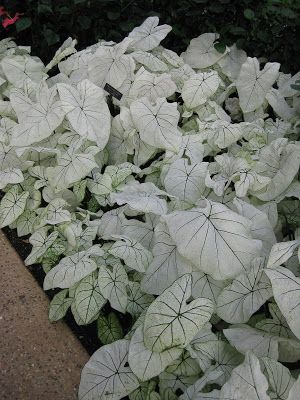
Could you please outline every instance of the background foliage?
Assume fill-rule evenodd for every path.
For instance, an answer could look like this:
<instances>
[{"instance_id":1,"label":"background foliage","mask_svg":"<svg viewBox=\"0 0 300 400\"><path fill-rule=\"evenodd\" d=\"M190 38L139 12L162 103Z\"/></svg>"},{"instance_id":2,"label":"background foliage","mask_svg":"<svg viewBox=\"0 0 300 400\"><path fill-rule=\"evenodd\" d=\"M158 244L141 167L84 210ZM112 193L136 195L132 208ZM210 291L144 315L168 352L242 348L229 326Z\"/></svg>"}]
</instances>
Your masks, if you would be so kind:
<instances>
[{"instance_id":1,"label":"background foliage","mask_svg":"<svg viewBox=\"0 0 300 400\"><path fill-rule=\"evenodd\" d=\"M100 39L104 39L118 41L128 33L133 27L141 24L147 16L156 15L160 17L160 23L172 24L173 30L164 43L165 46L178 52L183 51L191 38L195 37L205 32L217 32L221 34L222 44L230 45L235 42L252 56L265 57L270 61L278 61L282 63L284 71L295 72L300 70L300 42L297 38L300 33L300 0L162 0L142 0L138 1L126 0L28 0L24 1L12 0L2 0L1 4L13 15L17 12L24 12L24 16L15 24L6 29L1 28L1 37L14 36L18 43L32 45L33 52L47 62L51 57L60 43L69 36L77 38L79 43L77 48L82 49Z\"/></svg>"}]
</instances>

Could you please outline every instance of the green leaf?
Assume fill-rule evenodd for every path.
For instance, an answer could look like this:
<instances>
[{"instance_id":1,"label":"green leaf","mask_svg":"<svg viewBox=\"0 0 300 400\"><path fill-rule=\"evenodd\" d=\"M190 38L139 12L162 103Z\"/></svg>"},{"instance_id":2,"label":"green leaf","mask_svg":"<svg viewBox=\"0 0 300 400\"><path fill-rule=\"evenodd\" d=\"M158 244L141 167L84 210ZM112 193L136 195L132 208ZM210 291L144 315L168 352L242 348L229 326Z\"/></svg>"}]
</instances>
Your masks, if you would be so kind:
<instances>
[{"instance_id":1,"label":"green leaf","mask_svg":"<svg viewBox=\"0 0 300 400\"><path fill-rule=\"evenodd\" d=\"M110 312L107 316L103 313L100 314L97 320L97 332L99 340L105 345L115 342L115 341L123 338L123 331L122 326L118 318L114 312Z\"/></svg>"},{"instance_id":2,"label":"green leaf","mask_svg":"<svg viewBox=\"0 0 300 400\"><path fill-rule=\"evenodd\" d=\"M51 46L59 42L60 38L60 36L52 30L47 28L45 28L43 33L48 45Z\"/></svg>"},{"instance_id":3,"label":"green leaf","mask_svg":"<svg viewBox=\"0 0 300 400\"><path fill-rule=\"evenodd\" d=\"M27 29L32 25L32 21L31 18L27 17L26 17L19 19L16 23L16 28L17 32L20 32Z\"/></svg>"},{"instance_id":4,"label":"green leaf","mask_svg":"<svg viewBox=\"0 0 300 400\"><path fill-rule=\"evenodd\" d=\"M254 11L253 11L250 9L245 9L244 12L245 19L246 17L249 21L250 20L254 19L255 15Z\"/></svg>"}]
</instances>

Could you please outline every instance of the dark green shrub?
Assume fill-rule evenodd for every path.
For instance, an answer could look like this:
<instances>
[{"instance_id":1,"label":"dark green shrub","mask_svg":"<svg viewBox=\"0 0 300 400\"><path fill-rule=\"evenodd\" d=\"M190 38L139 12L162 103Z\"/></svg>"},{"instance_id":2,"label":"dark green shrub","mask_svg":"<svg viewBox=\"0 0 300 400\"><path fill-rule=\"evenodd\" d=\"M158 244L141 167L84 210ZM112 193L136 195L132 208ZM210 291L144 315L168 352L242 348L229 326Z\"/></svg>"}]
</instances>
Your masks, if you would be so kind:
<instances>
[{"instance_id":1,"label":"dark green shrub","mask_svg":"<svg viewBox=\"0 0 300 400\"><path fill-rule=\"evenodd\" d=\"M79 43L78 48L84 48L101 38L118 41L130 31L134 26L139 25L148 15L159 15L161 23L173 25L173 31L165 42L166 46L178 52L184 50L190 39L206 32L220 32L222 41L222 45L236 42L252 56L265 57L272 61L276 60L283 64L283 70L294 72L300 69L300 60L298 56L300 48L299 33L299 20L300 0L159 0L145 1L119 0L29 0L23 1L11 0L1 2L12 14L17 11L26 13L16 24L1 32L2 37L14 36L19 43L30 44L33 48L33 54L37 54L46 61L50 58L59 44L69 36L77 38Z\"/></svg>"}]
</instances>

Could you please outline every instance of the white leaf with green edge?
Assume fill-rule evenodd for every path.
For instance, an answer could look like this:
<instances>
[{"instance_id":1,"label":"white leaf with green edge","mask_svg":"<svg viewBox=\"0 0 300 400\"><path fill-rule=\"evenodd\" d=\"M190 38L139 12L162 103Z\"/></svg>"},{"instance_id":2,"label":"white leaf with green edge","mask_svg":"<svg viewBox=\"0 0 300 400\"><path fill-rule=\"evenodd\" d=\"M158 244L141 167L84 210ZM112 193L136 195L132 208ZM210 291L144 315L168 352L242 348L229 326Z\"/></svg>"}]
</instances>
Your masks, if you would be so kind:
<instances>
[{"instance_id":1,"label":"white leaf with green edge","mask_svg":"<svg viewBox=\"0 0 300 400\"><path fill-rule=\"evenodd\" d=\"M266 63L263 69L260 71L259 61L255 58L248 57L242 66L238 77L236 81L236 85L240 102L240 106L244 113L255 111L263 104L267 93L271 88L275 82L278 76L278 72L280 67L280 63Z\"/></svg>"},{"instance_id":2,"label":"white leaf with green edge","mask_svg":"<svg viewBox=\"0 0 300 400\"><path fill-rule=\"evenodd\" d=\"M69 256L65 257L53 268L49 271L45 278L44 283L44 290L47 290L59 287L60 288L69 288L91 273L97 269L97 265L95 261L90 258L90 254L86 251L82 251Z\"/></svg>"},{"instance_id":3,"label":"white leaf with green edge","mask_svg":"<svg viewBox=\"0 0 300 400\"><path fill-rule=\"evenodd\" d=\"M129 354L128 358L130 367L135 374L141 381L145 381L150 379L158 375L165 370L166 367L179 357L183 350L177 347L167 349L161 352L156 352L152 351L145 347L143 335L143 326L139 326L131 339L129 349Z\"/></svg>"},{"instance_id":4,"label":"white leaf with green edge","mask_svg":"<svg viewBox=\"0 0 300 400\"><path fill-rule=\"evenodd\" d=\"M134 81L130 89L129 94L131 98L135 99L143 97L147 97L150 101L155 102L156 99L161 98L167 98L174 94L177 89L176 84L172 80L170 74L165 74L157 75L150 73L141 67L137 73Z\"/></svg>"},{"instance_id":5,"label":"white leaf with green edge","mask_svg":"<svg viewBox=\"0 0 300 400\"><path fill-rule=\"evenodd\" d=\"M230 51L222 58L218 61L219 66L220 65L222 72L223 73L228 76L228 78L232 81L234 81L238 76L240 72L241 67L247 59L247 55L245 51L240 49L234 43L234 45L230 47Z\"/></svg>"},{"instance_id":6,"label":"white leaf with green edge","mask_svg":"<svg viewBox=\"0 0 300 400\"><path fill-rule=\"evenodd\" d=\"M82 136L87 138L97 143L100 152L105 147L108 141L110 132L110 123L111 119L109 110L105 100L105 96L103 90L87 80L83 80L78 84L76 88L72 86L64 84L57 84L59 94L62 104L62 108L66 114L66 116L75 132Z\"/></svg>"},{"instance_id":7,"label":"white leaf with green edge","mask_svg":"<svg viewBox=\"0 0 300 400\"><path fill-rule=\"evenodd\" d=\"M184 211L177 211L163 217L166 222L171 236L177 246L179 253L190 261L197 269L210 275L217 280L221 280L232 278L250 267L251 260L260 253L261 247L261 242L252 238L250 231L250 221L228 209L225 205L206 200L199 207Z\"/></svg>"},{"instance_id":8,"label":"white leaf with green edge","mask_svg":"<svg viewBox=\"0 0 300 400\"><path fill-rule=\"evenodd\" d=\"M192 289L192 294L193 298L203 297L208 299L212 301L216 307L218 296L229 282L227 281L214 280L211 276L200 271L192 271L193 282Z\"/></svg>"},{"instance_id":9,"label":"white leaf with green edge","mask_svg":"<svg viewBox=\"0 0 300 400\"><path fill-rule=\"evenodd\" d=\"M207 172L208 163L193 163L189 164L187 159L180 158L171 164L167 173L164 179L164 184L167 192L177 197L181 200L193 204L203 196L207 194L208 190L205 184L205 179Z\"/></svg>"},{"instance_id":10,"label":"white leaf with green edge","mask_svg":"<svg viewBox=\"0 0 300 400\"><path fill-rule=\"evenodd\" d=\"M277 155L273 146L276 140L271 143L271 145L262 149L261 156L259 162L260 166L263 165L263 170L267 170L271 175L271 180L267 186L259 192L255 192L255 196L259 199L266 202L267 201L273 200L282 195L292 182L299 170L300 164L300 157L299 144L289 143L284 143L279 149ZM264 171L260 173L264 175ZM268 153L265 156L264 153Z\"/></svg>"},{"instance_id":11,"label":"white leaf with green edge","mask_svg":"<svg viewBox=\"0 0 300 400\"><path fill-rule=\"evenodd\" d=\"M287 368L280 363L272 359L267 357L263 357L262 360L263 365L267 374L268 379L269 383L269 394L272 400L287 400L289 392L295 381L290 372Z\"/></svg>"},{"instance_id":12,"label":"white leaf with green edge","mask_svg":"<svg viewBox=\"0 0 300 400\"><path fill-rule=\"evenodd\" d=\"M45 223L50 225L54 225L62 223L70 222L71 220L71 213L66 209L68 206L67 202L64 199L60 198L54 198L43 211L40 217L45 219Z\"/></svg>"},{"instance_id":13,"label":"white leaf with green edge","mask_svg":"<svg viewBox=\"0 0 300 400\"><path fill-rule=\"evenodd\" d=\"M208 99L212 97L217 90L221 82L217 72L215 71L210 71L208 72L198 73L192 76L192 77L185 81L182 90L182 97L186 106L190 109L192 109L206 103Z\"/></svg>"},{"instance_id":14,"label":"white leaf with green edge","mask_svg":"<svg viewBox=\"0 0 300 400\"><path fill-rule=\"evenodd\" d=\"M300 378L299 375L297 379L294 383L290 390L287 400L297 400L299 396L300 388Z\"/></svg>"},{"instance_id":15,"label":"white leaf with green edge","mask_svg":"<svg viewBox=\"0 0 300 400\"><path fill-rule=\"evenodd\" d=\"M81 280L75 291L75 296L74 300L77 311L79 316L85 324L89 324L95 317L99 312L106 302L106 299L102 296L99 286L98 288L97 276L94 272Z\"/></svg>"},{"instance_id":16,"label":"white leaf with green edge","mask_svg":"<svg viewBox=\"0 0 300 400\"><path fill-rule=\"evenodd\" d=\"M207 385L215 382L224 372L216 370L210 371L208 370L205 374L192 385L188 387L186 391L179 397L179 400L202 400L208 398L219 400L219 391L215 390L206 393L201 391L205 388L206 384Z\"/></svg>"},{"instance_id":17,"label":"white leaf with green edge","mask_svg":"<svg viewBox=\"0 0 300 400\"><path fill-rule=\"evenodd\" d=\"M181 276L187 273L192 273L192 267L189 262L180 255L177 250L175 242L171 239L170 234L165 224L159 222L156 226L154 232L154 246L152 251L153 259L146 271L146 273L141 282L141 289L147 293L159 295Z\"/></svg>"},{"instance_id":18,"label":"white leaf with green edge","mask_svg":"<svg viewBox=\"0 0 300 400\"><path fill-rule=\"evenodd\" d=\"M118 188L121 192L111 193L110 197L112 201L120 205L128 204L131 209L142 212L147 213L152 213L158 215L163 215L167 213L167 204L165 200L158 197L160 195L166 195L166 192L159 189L152 183L148 182L144 183L132 182Z\"/></svg>"},{"instance_id":19,"label":"white leaf with green edge","mask_svg":"<svg viewBox=\"0 0 300 400\"><path fill-rule=\"evenodd\" d=\"M295 338L288 325L277 304L273 303L269 303L268 308L269 306L269 312L272 318L263 319L257 322L255 326L258 329L267 332L272 335L282 337L291 338Z\"/></svg>"},{"instance_id":20,"label":"white leaf with green edge","mask_svg":"<svg viewBox=\"0 0 300 400\"><path fill-rule=\"evenodd\" d=\"M18 236L24 236L33 233L34 225L36 218L36 213L33 211L29 210L25 210L16 221L16 225Z\"/></svg>"},{"instance_id":21,"label":"white leaf with green edge","mask_svg":"<svg viewBox=\"0 0 300 400\"><path fill-rule=\"evenodd\" d=\"M126 311L132 315L134 317L138 317L143 311L147 309L149 305L153 302L154 298L152 295L145 293L141 290L140 283L136 282L129 282L127 287L128 301Z\"/></svg>"},{"instance_id":22,"label":"white leaf with green edge","mask_svg":"<svg viewBox=\"0 0 300 400\"><path fill-rule=\"evenodd\" d=\"M32 246L32 248L31 252L25 260L25 265L31 265L37 262L38 259L46 252L48 248L52 245L59 235L57 231L52 232L48 236L48 230L45 228L40 228L33 233L29 239L29 241Z\"/></svg>"},{"instance_id":23,"label":"white leaf with green edge","mask_svg":"<svg viewBox=\"0 0 300 400\"><path fill-rule=\"evenodd\" d=\"M111 312L107 316L101 312L97 320L97 331L98 337L102 344L104 345L112 343L118 340L123 338L123 331L122 326L120 322L115 313Z\"/></svg>"},{"instance_id":24,"label":"white leaf with green edge","mask_svg":"<svg viewBox=\"0 0 300 400\"><path fill-rule=\"evenodd\" d=\"M61 153L58 157L57 162L57 166L53 167L48 167L46 170L46 174L52 187L59 191L65 189L71 186L75 183L86 177L90 173L93 168L97 167L93 153L84 152L79 154L75 147L69 147L66 151Z\"/></svg>"},{"instance_id":25,"label":"white leaf with green edge","mask_svg":"<svg viewBox=\"0 0 300 400\"><path fill-rule=\"evenodd\" d=\"M151 252L142 246L140 243L133 239L128 238L124 236L114 236L114 238L122 239L115 242L108 252L118 258L121 258L129 268L133 269L139 272L145 272L153 258Z\"/></svg>"},{"instance_id":26,"label":"white leaf with green edge","mask_svg":"<svg viewBox=\"0 0 300 400\"><path fill-rule=\"evenodd\" d=\"M272 269L268 268L265 271L271 282L273 291L273 295L278 306L285 318L288 324L292 331L299 340L300 338L300 316L299 312L300 308L300 278L296 277L289 269L282 267L277 267L276 269Z\"/></svg>"},{"instance_id":27,"label":"white leaf with green edge","mask_svg":"<svg viewBox=\"0 0 300 400\"><path fill-rule=\"evenodd\" d=\"M172 347L186 347L195 335L210 318L213 311L213 305L210 300L202 298L197 299L187 304L191 295L192 281L191 275L187 274L178 279L157 298L154 301L147 310L144 326L144 339L146 347L153 351L160 352Z\"/></svg>"},{"instance_id":28,"label":"white leaf with green edge","mask_svg":"<svg viewBox=\"0 0 300 400\"><path fill-rule=\"evenodd\" d=\"M182 54L183 60L193 68L197 68L202 69L209 67L213 65L226 55L226 51L223 53L218 52L215 48L214 45L218 38L219 38L219 34L215 33L204 33L198 37L191 40L186 52Z\"/></svg>"},{"instance_id":29,"label":"white leaf with green edge","mask_svg":"<svg viewBox=\"0 0 300 400\"><path fill-rule=\"evenodd\" d=\"M153 214L145 214L145 222L140 221L135 219L128 219L130 220L125 219L122 225L122 235L123 235L136 240L141 243L144 247L148 249L152 249L154 242L154 230L159 218L159 217Z\"/></svg>"},{"instance_id":30,"label":"white leaf with green edge","mask_svg":"<svg viewBox=\"0 0 300 400\"><path fill-rule=\"evenodd\" d=\"M208 143L212 145L217 145L221 149L227 148L229 146L235 143L242 137L243 133L241 126L238 124L233 124L227 121L221 120L217 120L211 124L211 132L210 129L207 137Z\"/></svg>"},{"instance_id":31,"label":"white leaf with green edge","mask_svg":"<svg viewBox=\"0 0 300 400\"><path fill-rule=\"evenodd\" d=\"M150 53L140 50L131 53L131 55L135 60L136 61L144 66L148 69L153 72L164 72L168 71L168 67L166 63L154 55L154 54Z\"/></svg>"},{"instance_id":32,"label":"white leaf with green edge","mask_svg":"<svg viewBox=\"0 0 300 400\"><path fill-rule=\"evenodd\" d=\"M107 166L105 170L105 174L107 174L111 177L112 185L113 187L117 187L123 182L130 176L134 173L135 174L141 173L141 169L133 164L129 163L130 162L126 162L121 164L113 166L111 165Z\"/></svg>"},{"instance_id":33,"label":"white leaf with green edge","mask_svg":"<svg viewBox=\"0 0 300 400\"><path fill-rule=\"evenodd\" d=\"M139 381L128 365L128 360L129 340L119 340L113 343L103 346L94 353L83 369L79 389L79 400L94 400L98 399L105 400L120 400L136 389L139 385Z\"/></svg>"},{"instance_id":34,"label":"white leaf with green edge","mask_svg":"<svg viewBox=\"0 0 300 400\"><path fill-rule=\"evenodd\" d=\"M300 241L298 238L297 240L275 243L272 247L269 256L267 264L267 268L276 268L285 263L291 258L295 250L299 247L300 247Z\"/></svg>"},{"instance_id":35,"label":"white leaf with green edge","mask_svg":"<svg viewBox=\"0 0 300 400\"><path fill-rule=\"evenodd\" d=\"M269 280L264 271L264 260L261 258L257 258L252 261L251 267L245 272L235 278L232 283L223 289L219 295L217 301L217 315L227 322L232 323L246 323L252 315L272 296L272 288Z\"/></svg>"},{"instance_id":36,"label":"white leaf with green edge","mask_svg":"<svg viewBox=\"0 0 300 400\"><path fill-rule=\"evenodd\" d=\"M278 348L278 342L277 338L265 332L260 331L249 326L245 324L239 324L231 326L233 327L225 329L224 328L223 332L225 336L232 346L233 346L241 353L245 354L249 349L255 354L260 357L265 356L277 360L279 355Z\"/></svg>"},{"instance_id":37,"label":"white leaf with green edge","mask_svg":"<svg viewBox=\"0 0 300 400\"><path fill-rule=\"evenodd\" d=\"M245 197L248 191L251 193L255 194L255 192L265 188L269 184L271 179L268 177L263 176L258 174L254 171L251 170L239 171L238 178L234 177L233 181L235 182L235 188L237 197Z\"/></svg>"},{"instance_id":38,"label":"white leaf with green edge","mask_svg":"<svg viewBox=\"0 0 300 400\"><path fill-rule=\"evenodd\" d=\"M196 375L201 373L201 370L199 365L197 361L193 358L191 356L188 351L187 352L186 350L182 352L180 356L167 367L167 372L171 372L175 373L179 375L191 376Z\"/></svg>"},{"instance_id":39,"label":"white leaf with green edge","mask_svg":"<svg viewBox=\"0 0 300 400\"><path fill-rule=\"evenodd\" d=\"M112 47L108 46L99 46L90 62L88 64L88 77L95 85L102 87L107 83L117 89L121 90L121 87L127 79L132 77L135 66L135 62L131 55L125 53L126 49L131 42L127 37L121 42Z\"/></svg>"},{"instance_id":40,"label":"white leaf with green edge","mask_svg":"<svg viewBox=\"0 0 300 400\"><path fill-rule=\"evenodd\" d=\"M96 226L87 226L81 233L79 237L78 238L78 245L83 247L84 249L88 249L92 246L97 234L98 227Z\"/></svg>"},{"instance_id":41,"label":"white leaf with green edge","mask_svg":"<svg viewBox=\"0 0 300 400\"><path fill-rule=\"evenodd\" d=\"M17 89L11 90L10 101L17 115L19 124L12 129L12 135L10 140L10 144L17 147L28 146L34 143L39 142L49 137L62 122L65 115L61 102L56 99L56 88L48 89L47 84L43 82L39 85L36 96L37 101L33 102L24 92Z\"/></svg>"},{"instance_id":42,"label":"white leaf with green edge","mask_svg":"<svg viewBox=\"0 0 300 400\"><path fill-rule=\"evenodd\" d=\"M252 352L247 352L244 362L233 370L230 378L221 389L220 400L226 400L230 399L235 400L239 400L244 398L248 400L270 400L270 398L267 394L268 384L267 380L261 370L258 358Z\"/></svg>"},{"instance_id":43,"label":"white leaf with green edge","mask_svg":"<svg viewBox=\"0 0 300 400\"><path fill-rule=\"evenodd\" d=\"M199 376L200 375L188 376L179 375L174 372L170 372L164 371L159 376L159 384L160 392L164 393L164 392L168 390L172 393L176 393L178 391L183 392L191 385L195 383Z\"/></svg>"},{"instance_id":44,"label":"white leaf with green edge","mask_svg":"<svg viewBox=\"0 0 300 400\"><path fill-rule=\"evenodd\" d=\"M112 180L110 176L106 173L102 174L98 172L94 172L96 173L93 173L93 179L87 179L87 187L90 192L96 195L106 195L112 192Z\"/></svg>"},{"instance_id":45,"label":"white leaf with green edge","mask_svg":"<svg viewBox=\"0 0 300 400\"><path fill-rule=\"evenodd\" d=\"M209 340L199 343L193 344L196 357L201 369L205 371L209 370L223 373L220 377L218 383L221 385L227 381L230 376L233 369L242 362L243 356L227 343L219 340Z\"/></svg>"},{"instance_id":46,"label":"white leaf with green edge","mask_svg":"<svg viewBox=\"0 0 300 400\"><path fill-rule=\"evenodd\" d=\"M148 17L140 26L135 28L129 33L128 37L132 39L131 47L138 50L147 51L151 50L158 46L160 43L167 35L171 30L171 26L167 25L158 25L160 19L156 16Z\"/></svg>"},{"instance_id":47,"label":"white leaf with green edge","mask_svg":"<svg viewBox=\"0 0 300 400\"><path fill-rule=\"evenodd\" d=\"M140 386L133 392L129 395L129 400L161 400L161 398L160 397L152 399L151 398L152 394L159 394L157 393L152 391L154 390L156 386L156 382L153 380L152 380L144 382L140 382ZM168 398L167 400L173 400Z\"/></svg>"},{"instance_id":48,"label":"white leaf with green edge","mask_svg":"<svg viewBox=\"0 0 300 400\"><path fill-rule=\"evenodd\" d=\"M209 322L204 325L194 337L190 343L186 348L190 355L195 359L201 360L199 364L202 370L206 370L210 366L211 362L211 358L209 354L205 357L206 348L204 345L204 350L202 353L201 348L206 342L217 341L217 336L212 331L212 326Z\"/></svg>"},{"instance_id":49,"label":"white leaf with green edge","mask_svg":"<svg viewBox=\"0 0 300 400\"><path fill-rule=\"evenodd\" d=\"M98 285L102 294L110 303L111 307L120 312L125 313L126 308L127 306L128 298L126 290L126 287L128 283L128 279L127 274L122 264L117 263L112 266L107 266L101 265L99 269L98 280Z\"/></svg>"},{"instance_id":50,"label":"white leaf with green edge","mask_svg":"<svg viewBox=\"0 0 300 400\"><path fill-rule=\"evenodd\" d=\"M68 293L68 289L64 289L58 293L54 296L50 303L49 310L49 320L52 322L58 321L64 317L71 304L73 301L73 299L67 297Z\"/></svg>"},{"instance_id":51,"label":"white leaf with green edge","mask_svg":"<svg viewBox=\"0 0 300 400\"><path fill-rule=\"evenodd\" d=\"M31 57L28 55L8 55L2 59L1 64L2 69L7 79L14 87L18 88L22 88L25 81L29 78L32 82L37 83L41 82L45 75L45 69L44 65L41 60L35 57Z\"/></svg>"},{"instance_id":52,"label":"white leaf with green edge","mask_svg":"<svg viewBox=\"0 0 300 400\"><path fill-rule=\"evenodd\" d=\"M26 202L30 192L24 191L19 194L19 189L17 185L10 188L5 194L2 199L0 203L0 229L12 223L17 220L20 215L24 212L26 206Z\"/></svg>"},{"instance_id":53,"label":"white leaf with green edge","mask_svg":"<svg viewBox=\"0 0 300 400\"><path fill-rule=\"evenodd\" d=\"M8 168L3 171L0 171L0 189L4 189L8 184L15 184L20 183L24 181L24 177L22 172L20 169L16 168Z\"/></svg>"},{"instance_id":54,"label":"white leaf with green edge","mask_svg":"<svg viewBox=\"0 0 300 400\"><path fill-rule=\"evenodd\" d=\"M178 129L179 113L177 109L177 103L168 103L165 98L161 98L157 99L155 105L151 104L148 98L144 97L134 101L130 106L131 114L135 125L139 133L141 140L147 144L154 147L172 151L178 152L181 144L181 135Z\"/></svg>"}]
</instances>

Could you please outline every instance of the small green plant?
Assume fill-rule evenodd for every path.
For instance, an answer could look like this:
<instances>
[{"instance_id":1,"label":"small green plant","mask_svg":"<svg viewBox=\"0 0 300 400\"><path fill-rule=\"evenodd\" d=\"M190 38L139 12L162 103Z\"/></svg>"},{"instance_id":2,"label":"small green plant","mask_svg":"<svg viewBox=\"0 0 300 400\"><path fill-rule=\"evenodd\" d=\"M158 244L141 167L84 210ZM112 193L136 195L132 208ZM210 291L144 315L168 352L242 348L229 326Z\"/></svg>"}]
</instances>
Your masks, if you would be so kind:
<instances>
[{"instance_id":1,"label":"small green plant","mask_svg":"<svg viewBox=\"0 0 300 400\"><path fill-rule=\"evenodd\" d=\"M17 230L19 236L28 235L32 250L25 261L26 265L41 263L45 271L44 290L58 290L51 303L49 313L51 321L60 320L69 309L80 326L97 321L97 334L103 345L96 351L83 369L79 392L80 400L117 400L129 396L129 400L251 399L298 399L300 381L292 367L300 358L300 330L299 209L300 201L298 173L300 162L298 73L294 76L280 72L280 63L274 62L261 63L234 45L218 50L221 38L215 33L205 33L191 40L185 52L179 55L163 46L162 42L172 29L168 24L159 25L158 17L149 17L118 43L103 40L77 53L74 41L69 37L46 66L39 58L31 56L27 47L17 45L9 39L0 42L0 187L5 193L0 204L0 227L8 226Z\"/></svg>"}]
</instances>

